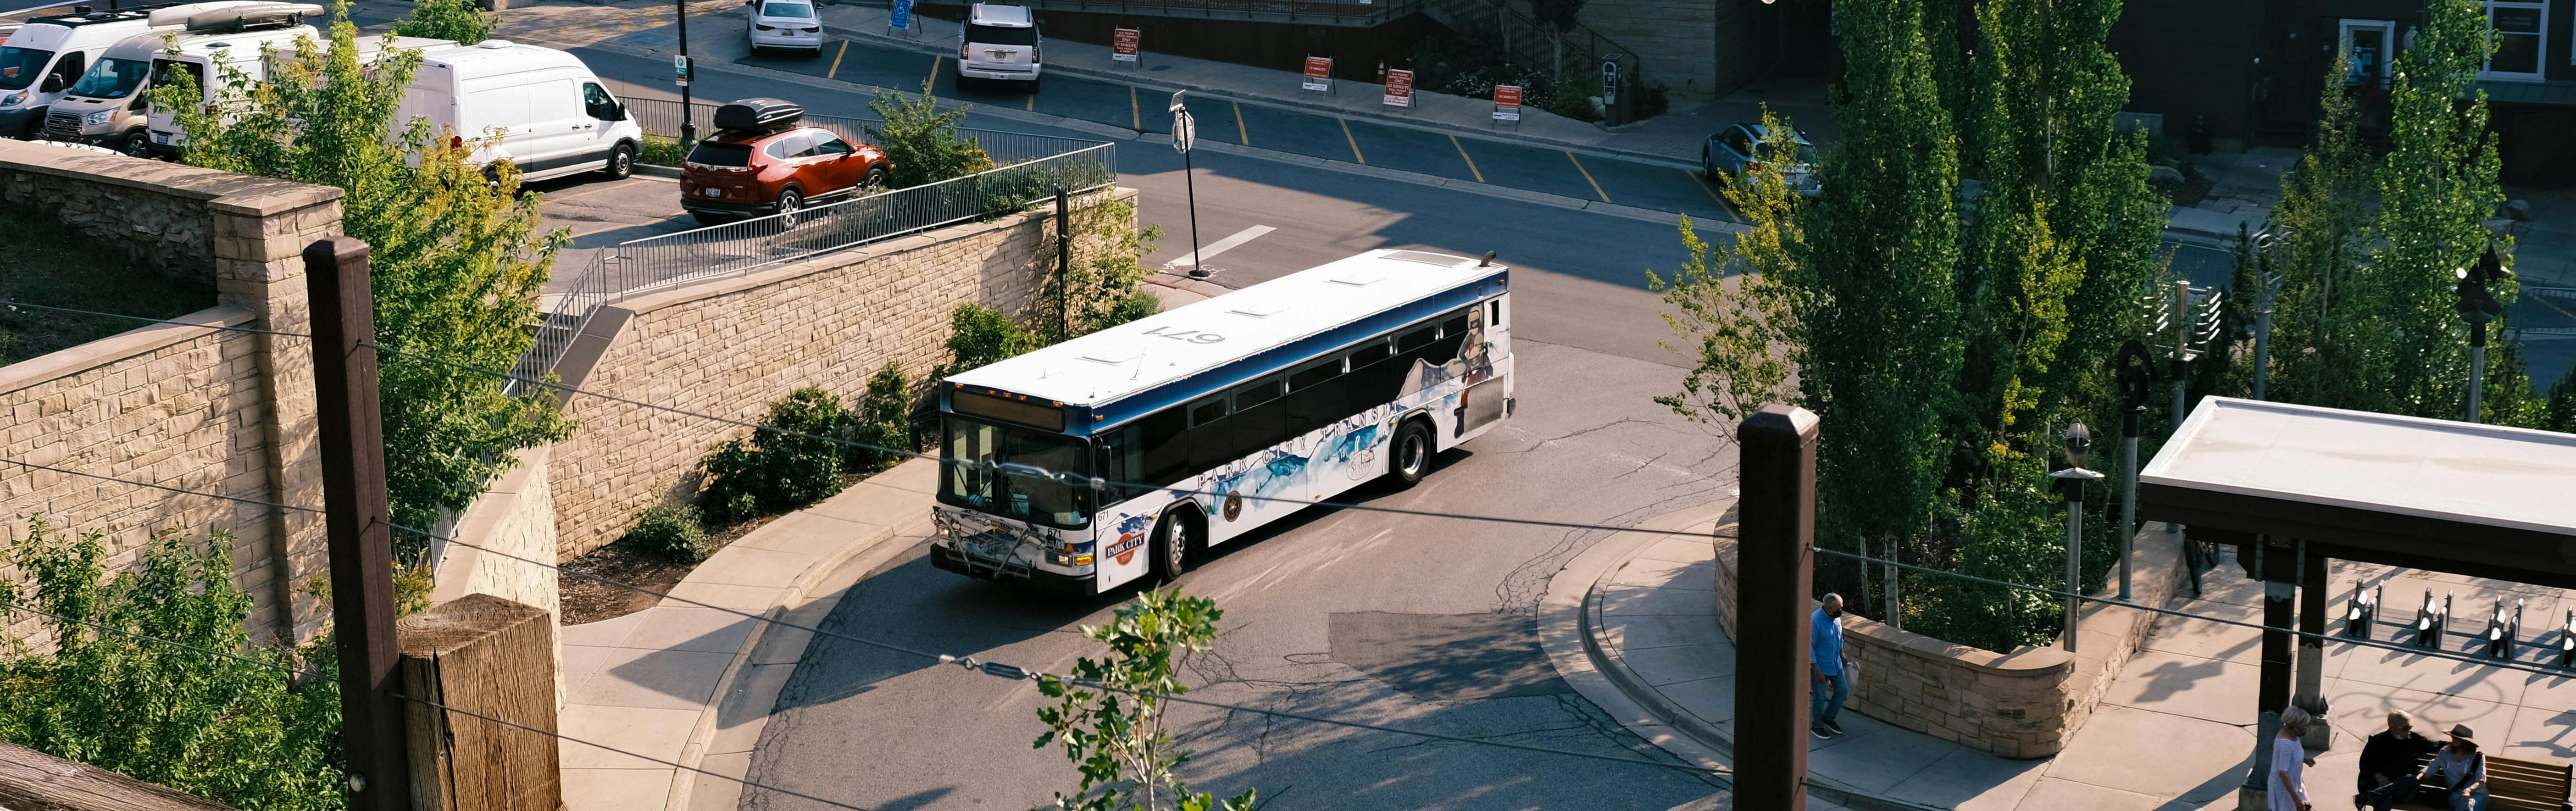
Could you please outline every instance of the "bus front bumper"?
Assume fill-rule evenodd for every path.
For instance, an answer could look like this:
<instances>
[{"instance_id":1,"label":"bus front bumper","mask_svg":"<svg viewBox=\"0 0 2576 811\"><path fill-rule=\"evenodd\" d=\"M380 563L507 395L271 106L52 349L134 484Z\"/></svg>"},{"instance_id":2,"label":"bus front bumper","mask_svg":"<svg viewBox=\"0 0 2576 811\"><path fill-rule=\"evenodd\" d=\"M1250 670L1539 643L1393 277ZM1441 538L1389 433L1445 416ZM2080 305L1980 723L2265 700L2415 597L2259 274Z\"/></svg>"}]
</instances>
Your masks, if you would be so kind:
<instances>
[{"instance_id":1,"label":"bus front bumper","mask_svg":"<svg viewBox=\"0 0 2576 811\"><path fill-rule=\"evenodd\" d=\"M952 547L933 544L930 557L936 568L984 580L1015 584L1045 594L1077 597L1097 594L1096 579L1092 574L1063 574L1021 565L997 566L995 562Z\"/></svg>"}]
</instances>

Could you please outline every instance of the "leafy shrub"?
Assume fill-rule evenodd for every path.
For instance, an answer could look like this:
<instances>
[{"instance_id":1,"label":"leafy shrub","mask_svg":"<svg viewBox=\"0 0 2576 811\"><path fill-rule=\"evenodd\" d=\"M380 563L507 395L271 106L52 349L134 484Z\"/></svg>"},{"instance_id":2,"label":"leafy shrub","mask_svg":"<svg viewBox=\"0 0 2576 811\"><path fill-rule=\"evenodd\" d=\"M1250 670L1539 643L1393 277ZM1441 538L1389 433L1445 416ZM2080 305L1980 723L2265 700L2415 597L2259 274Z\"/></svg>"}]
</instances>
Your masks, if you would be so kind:
<instances>
[{"instance_id":1,"label":"leafy shrub","mask_svg":"<svg viewBox=\"0 0 2576 811\"><path fill-rule=\"evenodd\" d=\"M1599 116L1594 109L1591 99L1601 93L1598 76L1585 73L1569 75L1566 81L1554 84L1544 98L1543 108L1552 113L1579 121L1590 122L1599 120Z\"/></svg>"},{"instance_id":2,"label":"leafy shrub","mask_svg":"<svg viewBox=\"0 0 2576 811\"><path fill-rule=\"evenodd\" d=\"M925 79L918 99L910 100L890 90L881 89L867 107L884 121L864 126L865 134L882 148L891 164L890 186L905 188L951 179L993 168L995 162L971 139L959 135L958 128L966 116L966 107L940 112L931 82Z\"/></svg>"},{"instance_id":3,"label":"leafy shrub","mask_svg":"<svg viewBox=\"0 0 2576 811\"><path fill-rule=\"evenodd\" d=\"M489 39L492 23L473 0L419 0L406 19L396 21L392 32L398 37L420 37L448 40L470 45Z\"/></svg>"},{"instance_id":4,"label":"leafy shrub","mask_svg":"<svg viewBox=\"0 0 2576 811\"><path fill-rule=\"evenodd\" d=\"M952 314L952 333L946 344L953 359L933 377L943 378L1031 351L1044 345L1043 339L1036 333L1022 326L1007 313L971 303L960 304Z\"/></svg>"},{"instance_id":5,"label":"leafy shrub","mask_svg":"<svg viewBox=\"0 0 2576 811\"><path fill-rule=\"evenodd\" d=\"M1140 289L1131 291L1116 301L1106 313L1099 326L1104 328L1137 320L1160 313L1163 308L1162 300L1149 291Z\"/></svg>"},{"instance_id":6,"label":"leafy shrub","mask_svg":"<svg viewBox=\"0 0 2576 811\"><path fill-rule=\"evenodd\" d=\"M637 159L639 163L658 166L677 167L683 164L687 151L677 140L648 134L643 137Z\"/></svg>"},{"instance_id":7,"label":"leafy shrub","mask_svg":"<svg viewBox=\"0 0 2576 811\"><path fill-rule=\"evenodd\" d=\"M827 438L839 435L843 417L838 399L819 388L807 386L772 404L760 427L749 437L726 441L700 463L706 478L704 495L708 517L727 522L798 508L838 493L843 487L841 446Z\"/></svg>"},{"instance_id":8,"label":"leafy shrub","mask_svg":"<svg viewBox=\"0 0 2576 811\"><path fill-rule=\"evenodd\" d=\"M871 473L885 469L900 461L898 454L876 448L911 450L915 448L909 420L913 401L911 382L897 363L890 361L869 380L866 392L859 405L844 421L842 437L857 444L845 447L845 463L853 471Z\"/></svg>"},{"instance_id":9,"label":"leafy shrub","mask_svg":"<svg viewBox=\"0 0 2576 811\"><path fill-rule=\"evenodd\" d=\"M1660 82L1649 82L1640 90L1636 106L1634 110L1638 119L1648 118L1661 115L1670 109L1669 87Z\"/></svg>"},{"instance_id":10,"label":"leafy shrub","mask_svg":"<svg viewBox=\"0 0 2576 811\"><path fill-rule=\"evenodd\" d=\"M697 510L685 504L666 502L646 509L637 518L625 539L638 548L679 562L692 563L704 560L708 553L708 540Z\"/></svg>"},{"instance_id":11,"label":"leafy shrub","mask_svg":"<svg viewBox=\"0 0 2576 811\"><path fill-rule=\"evenodd\" d=\"M105 550L98 532L67 539L37 518L8 556L33 584L0 581L0 602L25 604L63 618L42 620L54 644L51 653L35 653L19 640L8 641L0 658L0 738L59 757L78 760L249 811L322 811L345 808L338 687L333 642L327 633L298 651L252 646L245 625L253 599L230 583L232 534L217 529L199 552L177 532L158 533L144 548L137 566L103 583ZM301 668L306 676L296 684L277 668ZM143 641L134 634L177 642L194 648ZM126 634L96 631L91 624L127 630ZM198 650L228 652L242 659L214 656Z\"/></svg>"}]
</instances>

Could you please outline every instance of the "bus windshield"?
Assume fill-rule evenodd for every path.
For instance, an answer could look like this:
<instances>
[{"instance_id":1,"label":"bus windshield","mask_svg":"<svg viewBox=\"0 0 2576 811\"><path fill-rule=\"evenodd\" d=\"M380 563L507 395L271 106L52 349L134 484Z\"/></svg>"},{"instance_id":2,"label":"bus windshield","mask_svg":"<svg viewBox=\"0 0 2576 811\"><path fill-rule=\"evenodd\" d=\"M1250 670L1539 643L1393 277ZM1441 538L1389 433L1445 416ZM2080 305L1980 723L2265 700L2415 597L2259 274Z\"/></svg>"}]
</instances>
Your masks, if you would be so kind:
<instances>
[{"instance_id":1,"label":"bus windshield","mask_svg":"<svg viewBox=\"0 0 2576 811\"><path fill-rule=\"evenodd\" d=\"M944 429L946 442L938 501L990 514L1065 529L1078 529L1088 524L1090 511L1089 491L1058 481L980 468L986 464L1027 466L1053 473L1086 474L1084 442L1059 434L947 416Z\"/></svg>"}]
</instances>

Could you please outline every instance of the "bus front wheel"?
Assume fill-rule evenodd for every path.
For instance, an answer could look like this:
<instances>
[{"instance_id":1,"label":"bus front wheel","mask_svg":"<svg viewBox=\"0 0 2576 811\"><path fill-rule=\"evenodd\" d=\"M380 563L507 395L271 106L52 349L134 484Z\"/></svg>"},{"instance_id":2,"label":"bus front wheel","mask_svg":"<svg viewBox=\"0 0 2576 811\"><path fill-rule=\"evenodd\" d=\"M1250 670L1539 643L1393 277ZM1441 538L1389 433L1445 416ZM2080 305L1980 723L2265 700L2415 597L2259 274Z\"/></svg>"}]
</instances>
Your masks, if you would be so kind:
<instances>
[{"instance_id":1,"label":"bus front wheel","mask_svg":"<svg viewBox=\"0 0 2576 811\"><path fill-rule=\"evenodd\" d=\"M1410 487L1423 479L1429 471L1435 447L1427 421L1417 419L1407 421L1400 426L1392 441L1389 480L1398 489Z\"/></svg>"},{"instance_id":2,"label":"bus front wheel","mask_svg":"<svg viewBox=\"0 0 2576 811\"><path fill-rule=\"evenodd\" d=\"M1191 563L1189 557L1194 550L1194 523L1185 508L1176 508L1166 511L1157 524L1152 545L1154 579L1162 583L1172 583L1189 570Z\"/></svg>"}]
</instances>

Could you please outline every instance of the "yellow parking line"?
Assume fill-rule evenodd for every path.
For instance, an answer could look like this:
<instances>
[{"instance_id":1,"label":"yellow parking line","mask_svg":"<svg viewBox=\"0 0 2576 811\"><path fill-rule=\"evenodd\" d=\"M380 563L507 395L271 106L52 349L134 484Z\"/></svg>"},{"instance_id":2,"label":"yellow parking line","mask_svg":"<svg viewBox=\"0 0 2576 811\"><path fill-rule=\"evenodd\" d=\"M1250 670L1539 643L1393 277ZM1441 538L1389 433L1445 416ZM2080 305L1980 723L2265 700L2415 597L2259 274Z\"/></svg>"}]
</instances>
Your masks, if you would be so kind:
<instances>
[{"instance_id":1,"label":"yellow parking line","mask_svg":"<svg viewBox=\"0 0 2576 811\"><path fill-rule=\"evenodd\" d=\"M1239 143L1249 147L1248 132L1240 108L1239 102L1230 102L1238 124Z\"/></svg>"},{"instance_id":2,"label":"yellow parking line","mask_svg":"<svg viewBox=\"0 0 2576 811\"><path fill-rule=\"evenodd\" d=\"M1031 93L1027 96L1024 109L1030 111L1034 111L1034 102L1036 97L1036 93Z\"/></svg>"},{"instance_id":3,"label":"yellow parking line","mask_svg":"<svg viewBox=\"0 0 2576 811\"><path fill-rule=\"evenodd\" d=\"M934 55L933 63L930 70L929 79L935 82L936 78L940 75L942 63L944 59L944 55Z\"/></svg>"},{"instance_id":4,"label":"yellow parking line","mask_svg":"<svg viewBox=\"0 0 2576 811\"><path fill-rule=\"evenodd\" d=\"M1472 159L1463 148L1463 144L1453 134L1450 138L1478 184L1485 182Z\"/></svg>"},{"instance_id":5,"label":"yellow parking line","mask_svg":"<svg viewBox=\"0 0 2576 811\"><path fill-rule=\"evenodd\" d=\"M1711 198L1722 206L1727 204L1720 193L1696 172L1688 170L1679 170L1702 188Z\"/></svg>"},{"instance_id":6,"label":"yellow parking line","mask_svg":"<svg viewBox=\"0 0 2576 811\"><path fill-rule=\"evenodd\" d=\"M1130 85L1131 113L1131 124L1133 129L1142 132L1141 117L1141 110L1138 100L1136 87Z\"/></svg>"},{"instance_id":7,"label":"yellow parking line","mask_svg":"<svg viewBox=\"0 0 2576 811\"><path fill-rule=\"evenodd\" d=\"M1345 133L1346 138L1354 154L1355 160L1365 166L1365 159L1356 143L1355 137L1353 137L1345 119L1336 119Z\"/></svg>"},{"instance_id":8,"label":"yellow parking line","mask_svg":"<svg viewBox=\"0 0 2576 811\"><path fill-rule=\"evenodd\" d=\"M827 74L827 79L836 78L837 70L842 61L850 41L844 40L836 53L834 60Z\"/></svg>"},{"instance_id":9,"label":"yellow parking line","mask_svg":"<svg viewBox=\"0 0 2576 811\"><path fill-rule=\"evenodd\" d=\"M1602 190L1597 182L1582 165L1577 157L1570 150L1566 150L1565 154L1592 187L1603 202L1611 202L1610 198Z\"/></svg>"}]
</instances>

